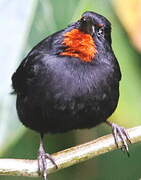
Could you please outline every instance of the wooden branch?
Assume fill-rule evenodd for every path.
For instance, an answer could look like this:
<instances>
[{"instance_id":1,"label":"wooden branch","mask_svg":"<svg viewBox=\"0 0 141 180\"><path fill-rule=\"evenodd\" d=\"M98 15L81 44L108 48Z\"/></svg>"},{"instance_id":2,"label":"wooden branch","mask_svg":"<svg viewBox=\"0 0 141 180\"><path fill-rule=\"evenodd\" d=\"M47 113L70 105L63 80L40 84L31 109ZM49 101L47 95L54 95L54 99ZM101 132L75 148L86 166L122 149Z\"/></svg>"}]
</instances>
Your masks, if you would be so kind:
<instances>
[{"instance_id":1,"label":"wooden branch","mask_svg":"<svg viewBox=\"0 0 141 180\"><path fill-rule=\"evenodd\" d=\"M48 160L47 159L48 167L48 173L52 173L59 170L70 166L92 158L99 155L116 149L115 143L112 134L110 134L84 144L79 145L59 152L52 155L58 167L58 169L56 169L52 163ZM14 159L0 159L0 175L21 176L37 177L39 176L38 171L37 160ZM141 125L137 127L128 129L127 131L129 134L132 144L136 143L141 141Z\"/></svg>"}]
</instances>

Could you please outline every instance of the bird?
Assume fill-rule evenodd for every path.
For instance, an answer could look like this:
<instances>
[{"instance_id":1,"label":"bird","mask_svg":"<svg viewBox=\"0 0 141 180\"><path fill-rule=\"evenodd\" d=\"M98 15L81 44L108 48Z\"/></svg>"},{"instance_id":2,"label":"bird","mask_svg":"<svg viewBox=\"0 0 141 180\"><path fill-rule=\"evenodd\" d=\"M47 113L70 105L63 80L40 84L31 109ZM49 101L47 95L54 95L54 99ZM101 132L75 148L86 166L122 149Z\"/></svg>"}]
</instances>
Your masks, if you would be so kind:
<instances>
[{"instance_id":1,"label":"bird","mask_svg":"<svg viewBox=\"0 0 141 180\"><path fill-rule=\"evenodd\" d=\"M120 148L118 141L120 139L122 143L122 150L129 154L128 145L130 143L130 138L125 129L112 122L108 121L108 119L116 109L119 98L119 88L121 77L121 72L119 64L112 48L111 29L111 24L109 20L100 14L90 11L85 11L77 21L69 25L65 28L51 35L50 35L40 42L28 53L12 76L12 85L14 93L17 95L16 106L19 119L26 127L32 129L40 134L40 144L38 154L38 166L40 175L46 180L47 178L47 166L46 157L57 167L57 165L51 155L47 154L45 151L43 140L44 135L48 133L62 133L77 129L91 128L105 122L112 127L112 131L116 145Z\"/></svg>"}]
</instances>

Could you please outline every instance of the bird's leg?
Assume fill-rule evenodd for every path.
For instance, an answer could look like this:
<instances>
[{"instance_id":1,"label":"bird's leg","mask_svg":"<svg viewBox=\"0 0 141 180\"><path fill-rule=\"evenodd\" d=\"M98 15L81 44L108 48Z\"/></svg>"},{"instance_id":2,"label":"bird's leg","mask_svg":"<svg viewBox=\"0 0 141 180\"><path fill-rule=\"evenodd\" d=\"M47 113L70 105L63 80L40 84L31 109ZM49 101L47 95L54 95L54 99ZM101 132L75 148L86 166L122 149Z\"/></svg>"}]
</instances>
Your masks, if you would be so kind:
<instances>
[{"instance_id":1,"label":"bird's leg","mask_svg":"<svg viewBox=\"0 0 141 180\"><path fill-rule=\"evenodd\" d=\"M129 152L128 145L127 143L131 143L130 138L128 134L125 129L126 128L121 127L116 124L106 121L106 123L112 127L112 133L114 137L115 143L118 149L119 147L119 145L118 140L120 139L122 143L121 150L127 153L128 157L129 156Z\"/></svg>"},{"instance_id":2,"label":"bird's leg","mask_svg":"<svg viewBox=\"0 0 141 180\"><path fill-rule=\"evenodd\" d=\"M40 144L38 154L38 162L39 174L43 176L44 180L47 180L47 163L46 159L48 158L55 166L57 169L57 166L54 160L51 156L52 155L50 155L47 153L45 153L43 142L43 134L41 134L40 139Z\"/></svg>"}]
</instances>

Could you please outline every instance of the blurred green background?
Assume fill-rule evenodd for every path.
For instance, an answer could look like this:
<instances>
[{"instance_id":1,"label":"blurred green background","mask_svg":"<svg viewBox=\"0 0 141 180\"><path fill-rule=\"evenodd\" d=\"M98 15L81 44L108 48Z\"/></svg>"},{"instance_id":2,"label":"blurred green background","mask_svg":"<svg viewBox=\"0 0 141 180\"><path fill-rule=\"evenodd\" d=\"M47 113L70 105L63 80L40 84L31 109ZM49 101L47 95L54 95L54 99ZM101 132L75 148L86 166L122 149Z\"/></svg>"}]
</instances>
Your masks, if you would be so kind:
<instances>
[{"instance_id":1,"label":"blurred green background","mask_svg":"<svg viewBox=\"0 0 141 180\"><path fill-rule=\"evenodd\" d=\"M44 38L50 34L65 27L72 22L78 19L84 11L89 10L102 14L110 20L112 24L112 31L113 47L121 68L122 74L122 79L120 89L120 99L118 107L116 111L110 119L110 120L119 124L125 127L133 127L141 124L141 56L139 52L131 42L130 35L126 33L123 24L121 26L120 18L116 14L116 10L115 1L107 0L25 0L10 0L12 1L2 0L0 2L0 61L0 80L1 84L0 89L0 157L5 158L36 158L39 144L39 137L37 133L25 128L18 120L15 107L16 97L9 94L12 92L11 83L11 76L23 58L31 48ZM60 171L56 173L49 175L49 180L75 180L79 179L84 180L137 180L141 179L141 143L129 146L131 157L129 158L118 150L100 156L88 161ZM104 124L99 125L101 126L88 130L78 130L63 134L50 135L49 134L45 140L46 148L48 153L53 153L72 146L89 141L103 135L111 132L111 129ZM27 180L33 178L21 177L12 177L0 176L0 180Z\"/></svg>"}]
</instances>

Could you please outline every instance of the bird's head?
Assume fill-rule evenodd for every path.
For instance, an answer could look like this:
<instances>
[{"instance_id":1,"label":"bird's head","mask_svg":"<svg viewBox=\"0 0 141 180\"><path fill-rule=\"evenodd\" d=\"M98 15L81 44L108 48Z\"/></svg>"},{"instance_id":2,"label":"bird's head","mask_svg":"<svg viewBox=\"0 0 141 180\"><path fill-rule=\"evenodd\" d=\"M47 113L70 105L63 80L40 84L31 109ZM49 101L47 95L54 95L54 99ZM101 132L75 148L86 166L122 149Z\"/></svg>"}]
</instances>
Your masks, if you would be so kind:
<instances>
[{"instance_id":1,"label":"bird's head","mask_svg":"<svg viewBox=\"0 0 141 180\"><path fill-rule=\"evenodd\" d=\"M104 39L109 41L110 44L111 42L111 23L103 16L93 12L85 12L84 14L83 12L81 19L78 21L79 23L78 29L83 32L92 36L93 37L94 37L102 41L103 39L104 41Z\"/></svg>"},{"instance_id":2,"label":"bird's head","mask_svg":"<svg viewBox=\"0 0 141 180\"><path fill-rule=\"evenodd\" d=\"M105 43L105 42L111 45L111 25L109 21L103 16L93 12L88 11L84 13L83 12L81 19L76 22L71 26L67 28L64 34L64 37L63 44L66 47L63 52L60 53L60 55L67 56L76 57L83 61L87 62L91 62L94 58L97 52L97 44Z\"/></svg>"}]
</instances>

